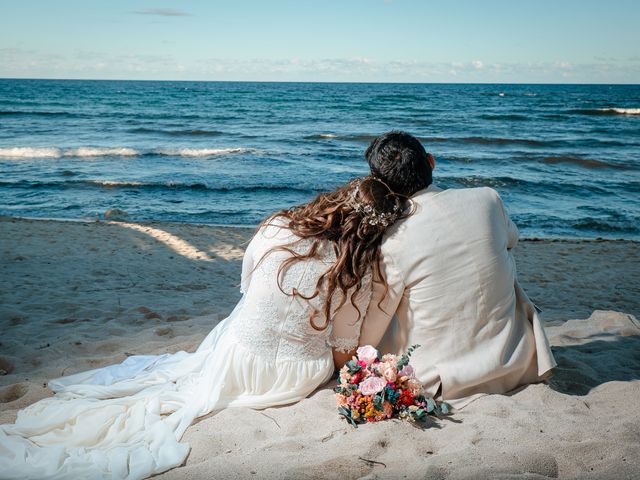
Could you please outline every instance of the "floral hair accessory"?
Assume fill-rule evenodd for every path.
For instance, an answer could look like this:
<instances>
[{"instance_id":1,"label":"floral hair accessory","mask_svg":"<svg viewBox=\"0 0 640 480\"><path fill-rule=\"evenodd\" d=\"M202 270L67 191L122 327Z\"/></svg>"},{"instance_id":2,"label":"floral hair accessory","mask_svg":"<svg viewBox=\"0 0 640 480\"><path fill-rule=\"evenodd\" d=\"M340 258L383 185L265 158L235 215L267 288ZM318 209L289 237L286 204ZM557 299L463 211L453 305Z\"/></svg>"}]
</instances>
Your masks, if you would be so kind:
<instances>
[{"instance_id":1,"label":"floral hair accessory","mask_svg":"<svg viewBox=\"0 0 640 480\"><path fill-rule=\"evenodd\" d=\"M356 354L339 372L338 386L334 389L339 415L354 426L361 424L392 418L399 418L424 425L430 416L440 417L449 413L450 408L447 403L436 401L432 398L425 396L422 385L415 375L414 370L409 363L410 354L420 346L414 345L403 355L399 356L388 354L381 356L377 350L371 346L359 347Z\"/></svg>"},{"instance_id":2,"label":"floral hair accessory","mask_svg":"<svg viewBox=\"0 0 640 480\"><path fill-rule=\"evenodd\" d=\"M401 205L398 203L395 204L391 212L383 212L378 210L370 203L359 201L357 197L362 183L362 179L359 179L354 182L354 186L350 198L350 205L354 208L355 212L361 215L369 225L380 225L383 227L387 227L395 222L399 218L402 211ZM389 190L390 194L393 194L387 185L381 180L375 177L369 177L373 180L379 182Z\"/></svg>"}]
</instances>

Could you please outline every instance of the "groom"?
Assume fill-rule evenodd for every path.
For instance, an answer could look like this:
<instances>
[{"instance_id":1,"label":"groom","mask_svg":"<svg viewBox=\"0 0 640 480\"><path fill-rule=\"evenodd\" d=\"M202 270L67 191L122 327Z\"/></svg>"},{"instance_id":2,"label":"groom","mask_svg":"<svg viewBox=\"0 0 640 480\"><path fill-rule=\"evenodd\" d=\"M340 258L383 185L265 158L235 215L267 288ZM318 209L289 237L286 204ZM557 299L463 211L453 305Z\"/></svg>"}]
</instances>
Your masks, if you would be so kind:
<instances>
[{"instance_id":1,"label":"groom","mask_svg":"<svg viewBox=\"0 0 640 480\"><path fill-rule=\"evenodd\" d=\"M497 192L489 188L454 189L444 190L432 185L432 171L435 166L434 157L426 152L418 140L407 133L393 131L376 138L365 152L372 174L386 183L394 192L410 197L415 212L391 226L382 245L382 273L389 287L375 281L373 296L362 328L360 344L378 345L381 352L400 353L415 343L422 346L414 352L411 362L429 394L460 408L481 394L506 392L521 385L543 380L555 365L543 327L534 307L517 282L515 264L511 251L517 242L518 231L508 216Z\"/></svg>"}]
</instances>

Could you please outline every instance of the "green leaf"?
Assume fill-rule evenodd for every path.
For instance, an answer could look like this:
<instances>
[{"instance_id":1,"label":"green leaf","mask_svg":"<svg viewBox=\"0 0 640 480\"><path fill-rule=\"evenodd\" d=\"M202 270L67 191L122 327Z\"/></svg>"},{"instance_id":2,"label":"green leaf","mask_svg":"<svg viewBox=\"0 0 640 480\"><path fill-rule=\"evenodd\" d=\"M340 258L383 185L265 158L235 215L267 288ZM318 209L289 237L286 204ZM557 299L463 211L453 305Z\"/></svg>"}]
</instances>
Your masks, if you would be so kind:
<instances>
[{"instance_id":1,"label":"green leaf","mask_svg":"<svg viewBox=\"0 0 640 480\"><path fill-rule=\"evenodd\" d=\"M422 345L417 344L413 344L408 350L406 354L407 357L410 357L415 349L419 348Z\"/></svg>"},{"instance_id":2,"label":"green leaf","mask_svg":"<svg viewBox=\"0 0 640 480\"><path fill-rule=\"evenodd\" d=\"M408 364L411 356L414 350L420 347L420 345L418 344L417 344L410 346L406 353L401 356L396 365L397 369L401 369Z\"/></svg>"},{"instance_id":3,"label":"green leaf","mask_svg":"<svg viewBox=\"0 0 640 480\"><path fill-rule=\"evenodd\" d=\"M357 428L357 425L355 421L352 416L352 411L348 408L342 406L338 408L338 414L342 416L348 421L355 427Z\"/></svg>"},{"instance_id":4,"label":"green leaf","mask_svg":"<svg viewBox=\"0 0 640 480\"><path fill-rule=\"evenodd\" d=\"M362 370L362 367L358 363L353 360L349 360L346 364L348 368L349 373L354 374L352 373L356 373L361 370Z\"/></svg>"},{"instance_id":5,"label":"green leaf","mask_svg":"<svg viewBox=\"0 0 640 480\"><path fill-rule=\"evenodd\" d=\"M436 409L436 405L435 401L431 398L428 398L426 401L427 405L426 407L427 413L431 413L435 411Z\"/></svg>"}]
</instances>

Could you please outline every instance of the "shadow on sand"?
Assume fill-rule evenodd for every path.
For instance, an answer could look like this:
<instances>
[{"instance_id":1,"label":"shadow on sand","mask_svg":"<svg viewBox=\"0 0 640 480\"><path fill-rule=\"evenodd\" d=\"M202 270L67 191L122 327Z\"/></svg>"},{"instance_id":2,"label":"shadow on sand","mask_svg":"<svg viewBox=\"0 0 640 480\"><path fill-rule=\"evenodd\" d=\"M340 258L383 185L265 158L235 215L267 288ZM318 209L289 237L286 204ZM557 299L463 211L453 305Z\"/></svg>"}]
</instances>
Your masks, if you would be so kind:
<instances>
[{"instance_id":1,"label":"shadow on sand","mask_svg":"<svg viewBox=\"0 0 640 480\"><path fill-rule=\"evenodd\" d=\"M612 381L625 381L640 380L640 336L620 336L613 334L602 333L593 336L599 339L579 345L556 346L551 348L558 364L553 377L547 381L551 388L561 393L573 395L586 395L594 388L604 383Z\"/></svg>"}]
</instances>

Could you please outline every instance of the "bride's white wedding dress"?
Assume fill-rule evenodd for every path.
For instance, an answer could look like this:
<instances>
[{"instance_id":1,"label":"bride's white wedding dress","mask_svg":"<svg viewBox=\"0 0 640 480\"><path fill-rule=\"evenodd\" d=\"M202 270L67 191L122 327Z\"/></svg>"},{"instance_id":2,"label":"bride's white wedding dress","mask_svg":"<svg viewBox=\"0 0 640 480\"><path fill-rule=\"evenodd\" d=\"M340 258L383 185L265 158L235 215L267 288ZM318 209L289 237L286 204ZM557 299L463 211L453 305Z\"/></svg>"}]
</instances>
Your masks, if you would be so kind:
<instances>
[{"instance_id":1,"label":"bride's white wedding dress","mask_svg":"<svg viewBox=\"0 0 640 480\"><path fill-rule=\"evenodd\" d=\"M279 266L291 254L278 250L262 256L274 246L286 244L296 239L289 230L274 225L261 228L249 245L243 261L241 288L243 296L231 314L211 331L194 353L181 352L155 356L132 356L122 363L53 380L48 385L56 394L19 411L15 424L0 425L0 478L143 478L182 465L191 447L179 439L194 419L213 411L236 406L261 408L299 401L330 378L334 369L330 346L347 351L357 346L360 324L356 308L348 302L335 315L329 328L319 332L310 326L310 314L319 311L316 323L323 323L322 304L326 296L321 294L310 301L283 293L277 283ZM336 260L333 246L325 244L316 259L295 263L283 272L281 282L284 292L290 293L294 287L306 296L314 291L318 278ZM371 296L371 278L369 274L355 302L363 317ZM303 239L292 250L305 253L311 244Z\"/></svg>"}]
</instances>

